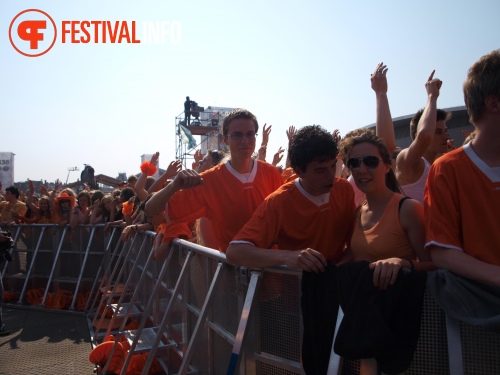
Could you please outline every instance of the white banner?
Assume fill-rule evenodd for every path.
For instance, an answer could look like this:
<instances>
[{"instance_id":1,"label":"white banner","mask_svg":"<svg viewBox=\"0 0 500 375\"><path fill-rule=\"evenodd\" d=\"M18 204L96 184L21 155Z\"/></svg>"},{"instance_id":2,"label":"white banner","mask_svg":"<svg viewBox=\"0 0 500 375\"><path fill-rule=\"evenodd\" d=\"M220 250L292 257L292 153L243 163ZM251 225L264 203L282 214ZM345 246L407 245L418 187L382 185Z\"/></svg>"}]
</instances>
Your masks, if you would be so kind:
<instances>
[{"instance_id":1,"label":"white banner","mask_svg":"<svg viewBox=\"0 0 500 375\"><path fill-rule=\"evenodd\" d=\"M10 152L0 152L0 180L2 184L2 189L4 190L8 187L14 185L14 153Z\"/></svg>"},{"instance_id":2,"label":"white banner","mask_svg":"<svg viewBox=\"0 0 500 375\"><path fill-rule=\"evenodd\" d=\"M142 155L141 156L141 164L145 162L146 161L151 161L153 154L144 154ZM158 164L156 165L157 169L157 171L152 177L156 178L155 179L155 180L159 178L159 157L158 160Z\"/></svg>"}]
</instances>

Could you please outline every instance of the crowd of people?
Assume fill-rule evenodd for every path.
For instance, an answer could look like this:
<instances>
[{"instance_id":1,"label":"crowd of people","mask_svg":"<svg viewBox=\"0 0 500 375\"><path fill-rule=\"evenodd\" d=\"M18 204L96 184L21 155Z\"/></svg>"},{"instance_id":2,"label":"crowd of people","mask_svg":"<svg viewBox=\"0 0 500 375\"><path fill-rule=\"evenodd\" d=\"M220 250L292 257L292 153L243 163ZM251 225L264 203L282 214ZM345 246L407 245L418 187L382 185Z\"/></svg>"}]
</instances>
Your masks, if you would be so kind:
<instances>
[{"instance_id":1,"label":"crowd of people","mask_svg":"<svg viewBox=\"0 0 500 375\"><path fill-rule=\"evenodd\" d=\"M284 166L280 166L284 149L279 148L270 164L266 162L266 152L272 126L263 125L261 146L257 149L259 125L256 116L244 108L235 110L225 116L222 127L222 139L231 152L209 151L206 155L196 152L192 169L182 170L179 161L171 162L166 172L155 181L159 152L142 165L140 178L130 177L126 187L109 194L85 190L77 194L58 185L51 191L40 185L38 196L32 183L23 200L15 187L7 187L0 205L2 226L14 223L50 223L75 228L80 224L105 223L105 232L112 226L121 226L124 242L136 231L156 230L155 259L164 260L172 238L185 238L225 253L229 263L252 268L263 268L282 265L303 270L301 304L304 323L302 363L307 374L326 374L332 348L346 358L361 359L361 374L398 373L409 367L416 344L424 290L428 286L445 312L460 320L489 327L499 332L500 289L500 197L500 49L484 56L471 66L463 86L465 102L470 119L475 129L458 149L448 135L446 123L452 115L437 106L442 83L433 70L425 84L427 101L410 122L411 145L402 150L397 147L387 94L387 67L380 62L371 76L371 85L376 97L376 130L357 129L340 138L338 130L331 133L318 125L287 129L288 153ZM388 333L377 330L389 316L373 311L385 311L388 306L397 306L393 321L399 313L406 318L405 324L392 324ZM337 339L333 341L338 306L345 311Z\"/></svg>"}]
</instances>

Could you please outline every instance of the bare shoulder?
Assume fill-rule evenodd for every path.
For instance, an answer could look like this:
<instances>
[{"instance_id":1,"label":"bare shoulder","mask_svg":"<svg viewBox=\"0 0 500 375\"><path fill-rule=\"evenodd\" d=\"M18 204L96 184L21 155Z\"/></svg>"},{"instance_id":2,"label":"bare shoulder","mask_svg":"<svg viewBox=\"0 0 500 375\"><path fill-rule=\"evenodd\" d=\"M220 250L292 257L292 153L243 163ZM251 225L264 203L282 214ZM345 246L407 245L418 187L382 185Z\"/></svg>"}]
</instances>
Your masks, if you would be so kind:
<instances>
[{"instance_id":1,"label":"bare shoulder","mask_svg":"<svg viewBox=\"0 0 500 375\"><path fill-rule=\"evenodd\" d=\"M407 185L415 182L419 179L423 172L425 167L425 164L422 158L423 157L413 158L409 152L409 147L401 151L398 156L396 160L396 169L395 174L399 184L402 185Z\"/></svg>"},{"instance_id":2,"label":"bare shoulder","mask_svg":"<svg viewBox=\"0 0 500 375\"><path fill-rule=\"evenodd\" d=\"M400 222L403 227L407 226L412 225L416 222L423 223L424 221L424 209L422 205L417 200L413 199L406 199L402 202L399 213Z\"/></svg>"}]
</instances>

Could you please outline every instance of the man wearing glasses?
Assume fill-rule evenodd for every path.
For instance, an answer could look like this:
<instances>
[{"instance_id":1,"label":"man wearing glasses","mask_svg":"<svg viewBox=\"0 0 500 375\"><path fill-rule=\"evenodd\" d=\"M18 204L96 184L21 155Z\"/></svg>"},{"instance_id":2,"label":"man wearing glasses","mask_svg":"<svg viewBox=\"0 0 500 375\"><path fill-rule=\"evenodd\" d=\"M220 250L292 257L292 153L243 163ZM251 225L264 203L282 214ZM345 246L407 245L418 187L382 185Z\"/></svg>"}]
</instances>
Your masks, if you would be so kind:
<instances>
[{"instance_id":1,"label":"man wearing glasses","mask_svg":"<svg viewBox=\"0 0 500 375\"><path fill-rule=\"evenodd\" d=\"M231 157L228 161L200 174L192 170L181 171L172 182L153 196L146 205L146 215L156 215L165 209L168 223L176 223L189 222L206 216L212 223L221 252L225 252L229 243L240 229L251 217L257 206L271 193L281 186L283 181L277 168L272 165L252 158L255 149L258 124L256 117L249 111L242 109L235 109L225 117L223 124L223 142L227 144L230 150Z\"/></svg>"}]
</instances>

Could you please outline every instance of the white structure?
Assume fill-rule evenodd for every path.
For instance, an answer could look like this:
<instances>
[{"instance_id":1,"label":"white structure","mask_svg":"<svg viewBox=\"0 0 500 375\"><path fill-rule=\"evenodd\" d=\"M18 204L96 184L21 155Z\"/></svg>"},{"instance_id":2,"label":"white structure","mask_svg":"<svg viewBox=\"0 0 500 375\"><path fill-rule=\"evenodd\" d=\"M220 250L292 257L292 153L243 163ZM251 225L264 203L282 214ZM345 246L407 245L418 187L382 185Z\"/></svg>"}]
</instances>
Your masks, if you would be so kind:
<instances>
[{"instance_id":1,"label":"white structure","mask_svg":"<svg viewBox=\"0 0 500 375\"><path fill-rule=\"evenodd\" d=\"M11 152L0 152L0 179L3 189L10 186L14 184L14 158L15 154Z\"/></svg>"},{"instance_id":2,"label":"white structure","mask_svg":"<svg viewBox=\"0 0 500 375\"><path fill-rule=\"evenodd\" d=\"M154 154L145 154L141 155L141 164L145 162L146 161L150 161L153 155ZM155 180L159 178L159 157L158 159L157 172L152 176L156 179Z\"/></svg>"},{"instance_id":3,"label":"white structure","mask_svg":"<svg viewBox=\"0 0 500 375\"><path fill-rule=\"evenodd\" d=\"M222 143L222 125L224 117L235 108L208 106L203 112L199 112L199 117L191 120L189 126L186 125L186 121L183 111L176 119L176 136L177 140L176 159L181 160L184 168L191 168L191 162L194 158L194 153L200 148L203 155L209 150L222 150L229 153L227 146ZM200 136L200 143L196 142L197 146L189 146L188 142L181 131L181 125L190 131L190 136Z\"/></svg>"}]
</instances>

